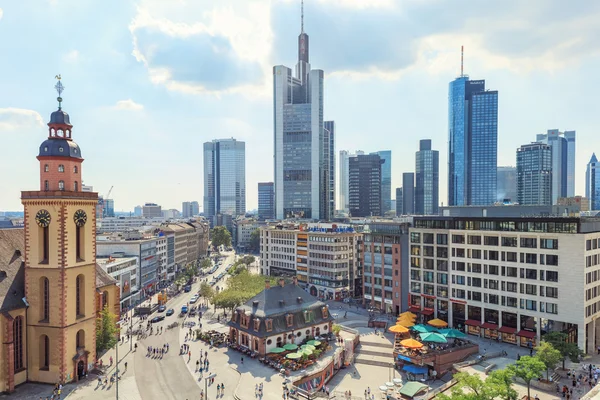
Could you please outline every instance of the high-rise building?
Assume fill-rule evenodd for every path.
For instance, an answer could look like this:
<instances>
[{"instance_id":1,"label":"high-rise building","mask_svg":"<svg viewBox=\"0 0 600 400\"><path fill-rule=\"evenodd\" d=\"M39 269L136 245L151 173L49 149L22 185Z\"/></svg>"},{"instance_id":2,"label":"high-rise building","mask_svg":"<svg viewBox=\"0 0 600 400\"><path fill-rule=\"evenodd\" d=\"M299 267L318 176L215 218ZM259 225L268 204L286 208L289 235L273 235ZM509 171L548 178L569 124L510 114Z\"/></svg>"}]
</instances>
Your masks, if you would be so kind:
<instances>
[{"instance_id":1,"label":"high-rise building","mask_svg":"<svg viewBox=\"0 0 600 400\"><path fill-rule=\"evenodd\" d=\"M339 196L338 207L345 212L349 212L349 158L358 155L362 155L365 153L362 151L356 151L355 153L351 153L346 150L341 150L339 153Z\"/></svg>"},{"instance_id":2,"label":"high-rise building","mask_svg":"<svg viewBox=\"0 0 600 400\"><path fill-rule=\"evenodd\" d=\"M510 166L497 166L497 192L496 201L501 202L508 200L512 202L517 202L517 172L516 167Z\"/></svg>"},{"instance_id":3,"label":"high-rise building","mask_svg":"<svg viewBox=\"0 0 600 400\"><path fill-rule=\"evenodd\" d=\"M208 219L220 214L235 216L246 214L245 165L245 142L232 139L219 139L204 143L204 215Z\"/></svg>"},{"instance_id":4,"label":"high-rise building","mask_svg":"<svg viewBox=\"0 0 600 400\"><path fill-rule=\"evenodd\" d=\"M576 135L576 131L569 131L561 132L557 129L551 129L545 134L537 134L536 141L552 146L552 204L556 204L559 197L571 197L575 196L575 155Z\"/></svg>"},{"instance_id":5,"label":"high-rise building","mask_svg":"<svg viewBox=\"0 0 600 400\"><path fill-rule=\"evenodd\" d=\"M419 151L416 152L415 176L416 180L415 185L415 213L421 215L434 215L438 213L439 201L439 152L436 150L432 150L431 139L420 140Z\"/></svg>"},{"instance_id":6,"label":"high-rise building","mask_svg":"<svg viewBox=\"0 0 600 400\"><path fill-rule=\"evenodd\" d=\"M309 62L309 37L304 31L302 22L301 32L298 38L298 60L294 77L290 68L278 64L273 68L274 90L274 175L276 218L281 219L291 217L310 219L329 219L333 212L329 210L331 190L330 165L331 161L329 138L325 132L323 114L323 88L324 74L322 70L311 70Z\"/></svg>"},{"instance_id":7,"label":"high-rise building","mask_svg":"<svg viewBox=\"0 0 600 400\"><path fill-rule=\"evenodd\" d=\"M600 164L594 152L587 166L586 173L586 197L589 201L590 205L590 210L600 210Z\"/></svg>"},{"instance_id":8,"label":"high-rise building","mask_svg":"<svg viewBox=\"0 0 600 400\"><path fill-rule=\"evenodd\" d=\"M402 188L402 215L409 215L414 214L414 205L415 201L414 194L414 189L415 173L403 173L402 180L403 185Z\"/></svg>"},{"instance_id":9,"label":"high-rise building","mask_svg":"<svg viewBox=\"0 0 600 400\"><path fill-rule=\"evenodd\" d=\"M182 213L181 213L183 218L190 218L199 214L199 204L196 200L191 202L183 202L182 205Z\"/></svg>"},{"instance_id":10,"label":"high-rise building","mask_svg":"<svg viewBox=\"0 0 600 400\"><path fill-rule=\"evenodd\" d=\"M398 216L403 215L403 189L401 186L400 188L396 188L396 215Z\"/></svg>"},{"instance_id":11,"label":"high-rise building","mask_svg":"<svg viewBox=\"0 0 600 400\"><path fill-rule=\"evenodd\" d=\"M387 211L391 210L391 200L392 196L391 189L391 171L392 155L391 150L386 150L370 153L379 155L383 162L381 166L382 172L381 192L382 206L382 211L381 215L384 215Z\"/></svg>"},{"instance_id":12,"label":"high-rise building","mask_svg":"<svg viewBox=\"0 0 600 400\"><path fill-rule=\"evenodd\" d=\"M552 177L553 173L552 166L552 148L548 144L534 143L523 145L517 150L516 158L517 166L517 198L520 205L552 205Z\"/></svg>"},{"instance_id":13,"label":"high-rise building","mask_svg":"<svg viewBox=\"0 0 600 400\"><path fill-rule=\"evenodd\" d=\"M349 158L349 208L351 216L355 217L382 216L381 203L381 167L383 160L376 154L360 155Z\"/></svg>"},{"instance_id":14,"label":"high-rise building","mask_svg":"<svg viewBox=\"0 0 600 400\"><path fill-rule=\"evenodd\" d=\"M150 218L162 218L162 210L161 206L154 203L145 203L143 207L142 212L143 217Z\"/></svg>"},{"instance_id":15,"label":"high-rise building","mask_svg":"<svg viewBox=\"0 0 600 400\"><path fill-rule=\"evenodd\" d=\"M113 217L115 216L114 209L114 200L112 199L104 199L103 217Z\"/></svg>"},{"instance_id":16,"label":"high-rise building","mask_svg":"<svg viewBox=\"0 0 600 400\"><path fill-rule=\"evenodd\" d=\"M488 205L496 202L497 144L498 92L485 89L485 80L478 80L470 81L468 76L462 74L449 84L449 137L448 170L448 205Z\"/></svg>"},{"instance_id":17,"label":"high-rise building","mask_svg":"<svg viewBox=\"0 0 600 400\"><path fill-rule=\"evenodd\" d=\"M143 214L143 207L138 205L134 207L134 216L142 216Z\"/></svg>"},{"instance_id":18,"label":"high-rise building","mask_svg":"<svg viewBox=\"0 0 600 400\"><path fill-rule=\"evenodd\" d=\"M258 219L275 219L274 200L274 182L258 182Z\"/></svg>"},{"instance_id":19,"label":"high-rise building","mask_svg":"<svg viewBox=\"0 0 600 400\"><path fill-rule=\"evenodd\" d=\"M327 220L331 220L334 215L336 207L336 195L335 190L336 186L335 159L335 140L336 136L335 129L335 121L324 121L324 133L325 153L327 156L327 166L326 170L328 175L329 183L326 193L328 193L325 200L328 202L327 211L328 213Z\"/></svg>"}]
</instances>

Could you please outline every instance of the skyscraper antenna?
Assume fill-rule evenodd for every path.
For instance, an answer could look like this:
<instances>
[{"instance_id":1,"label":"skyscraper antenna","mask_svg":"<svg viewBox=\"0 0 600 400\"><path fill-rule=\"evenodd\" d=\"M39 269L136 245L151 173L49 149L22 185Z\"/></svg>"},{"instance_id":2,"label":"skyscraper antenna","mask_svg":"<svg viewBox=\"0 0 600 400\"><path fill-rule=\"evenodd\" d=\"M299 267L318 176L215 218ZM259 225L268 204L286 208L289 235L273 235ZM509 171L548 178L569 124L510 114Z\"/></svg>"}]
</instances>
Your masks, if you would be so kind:
<instances>
[{"instance_id":1,"label":"skyscraper antenna","mask_svg":"<svg viewBox=\"0 0 600 400\"><path fill-rule=\"evenodd\" d=\"M461 46L461 72L460 76L463 77L464 75L464 69L463 71L464 63L464 46Z\"/></svg>"},{"instance_id":2,"label":"skyscraper antenna","mask_svg":"<svg viewBox=\"0 0 600 400\"><path fill-rule=\"evenodd\" d=\"M301 0L301 33L304 33L304 21L303 4L303 0Z\"/></svg>"}]
</instances>

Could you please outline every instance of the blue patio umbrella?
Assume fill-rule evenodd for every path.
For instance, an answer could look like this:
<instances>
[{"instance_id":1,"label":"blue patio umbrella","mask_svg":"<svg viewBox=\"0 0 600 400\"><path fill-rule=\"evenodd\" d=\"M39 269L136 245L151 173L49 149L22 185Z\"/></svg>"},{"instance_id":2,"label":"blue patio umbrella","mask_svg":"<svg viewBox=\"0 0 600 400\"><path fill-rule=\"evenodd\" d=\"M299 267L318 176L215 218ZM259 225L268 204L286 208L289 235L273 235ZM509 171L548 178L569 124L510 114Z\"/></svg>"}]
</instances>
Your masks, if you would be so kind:
<instances>
[{"instance_id":1,"label":"blue patio umbrella","mask_svg":"<svg viewBox=\"0 0 600 400\"><path fill-rule=\"evenodd\" d=\"M447 343L447 342L446 338L442 335L438 333L432 332L428 333L422 333L420 334L421 340L425 342L438 343Z\"/></svg>"},{"instance_id":2,"label":"blue patio umbrella","mask_svg":"<svg viewBox=\"0 0 600 400\"><path fill-rule=\"evenodd\" d=\"M443 329L438 332L441 334L445 337L448 338L463 338L467 336L466 334L458 330L454 329Z\"/></svg>"},{"instance_id":3,"label":"blue patio umbrella","mask_svg":"<svg viewBox=\"0 0 600 400\"><path fill-rule=\"evenodd\" d=\"M419 325L414 325L414 326L409 329L411 329L420 333L428 333L435 332L439 331L437 329L433 327L428 325L418 324Z\"/></svg>"}]
</instances>

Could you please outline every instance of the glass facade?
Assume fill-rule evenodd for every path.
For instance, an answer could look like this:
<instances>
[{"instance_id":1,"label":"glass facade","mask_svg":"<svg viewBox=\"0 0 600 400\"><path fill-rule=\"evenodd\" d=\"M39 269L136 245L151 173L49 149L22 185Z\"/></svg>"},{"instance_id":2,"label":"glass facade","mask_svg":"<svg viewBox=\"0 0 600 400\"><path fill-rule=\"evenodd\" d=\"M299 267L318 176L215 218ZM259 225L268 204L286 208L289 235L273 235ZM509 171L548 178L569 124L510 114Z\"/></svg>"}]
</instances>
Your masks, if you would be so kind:
<instances>
[{"instance_id":1,"label":"glass facade","mask_svg":"<svg viewBox=\"0 0 600 400\"><path fill-rule=\"evenodd\" d=\"M449 84L449 138L448 205L484 205L493 204L496 199L497 138L498 91L485 91L485 80L470 81L467 76L461 76Z\"/></svg>"},{"instance_id":2,"label":"glass facade","mask_svg":"<svg viewBox=\"0 0 600 400\"><path fill-rule=\"evenodd\" d=\"M391 173L392 169L391 165L392 159L392 155L390 150L386 150L370 153L379 155L383 162L381 166L381 188L382 210L381 214L384 215L387 211L391 210L392 189L391 188Z\"/></svg>"},{"instance_id":3,"label":"glass facade","mask_svg":"<svg viewBox=\"0 0 600 400\"><path fill-rule=\"evenodd\" d=\"M274 219L274 186L273 182L265 182L263 183L258 183L258 215L259 219Z\"/></svg>"},{"instance_id":4,"label":"glass facade","mask_svg":"<svg viewBox=\"0 0 600 400\"><path fill-rule=\"evenodd\" d=\"M513 202L517 202L517 172L516 167L508 166L498 166L497 169L497 194L496 199L498 202L502 202L505 200L509 200Z\"/></svg>"},{"instance_id":5,"label":"glass facade","mask_svg":"<svg viewBox=\"0 0 600 400\"><path fill-rule=\"evenodd\" d=\"M548 145L540 143L531 143L533 144L524 145L517 149L517 199L519 204L524 205L552 205L552 148Z\"/></svg>"},{"instance_id":6,"label":"glass facade","mask_svg":"<svg viewBox=\"0 0 600 400\"><path fill-rule=\"evenodd\" d=\"M370 155L358 155L349 159L349 199L350 215L354 217L381 216L381 169L382 161L380 157L374 153Z\"/></svg>"},{"instance_id":7,"label":"glass facade","mask_svg":"<svg viewBox=\"0 0 600 400\"><path fill-rule=\"evenodd\" d=\"M587 166L586 173L586 198L588 198L590 203L590 210L600 210L600 164L594 152Z\"/></svg>"},{"instance_id":8,"label":"glass facade","mask_svg":"<svg viewBox=\"0 0 600 400\"><path fill-rule=\"evenodd\" d=\"M207 218L220 214L235 216L245 214L246 209L245 170L245 143L234 139L222 139L204 143L204 213Z\"/></svg>"},{"instance_id":9,"label":"glass facade","mask_svg":"<svg viewBox=\"0 0 600 400\"><path fill-rule=\"evenodd\" d=\"M414 213L414 189L415 173L403 173L402 184L403 182L402 191L402 215L410 215Z\"/></svg>"},{"instance_id":10,"label":"glass facade","mask_svg":"<svg viewBox=\"0 0 600 400\"><path fill-rule=\"evenodd\" d=\"M335 181L336 177L335 170L336 161L335 154L335 139L336 135L335 130L335 121L324 121L324 138L325 136L324 152L326 155L326 161L327 165L326 170L328 174L328 187L323 191L326 195L327 209L327 219L331 220L334 215L336 207L336 195L335 190L336 186Z\"/></svg>"},{"instance_id":11,"label":"glass facade","mask_svg":"<svg viewBox=\"0 0 600 400\"><path fill-rule=\"evenodd\" d=\"M538 134L536 141L552 146L552 204L556 204L559 197L574 197L575 173L575 147L576 131L571 131L561 132L557 129L551 129L545 134Z\"/></svg>"},{"instance_id":12,"label":"glass facade","mask_svg":"<svg viewBox=\"0 0 600 400\"><path fill-rule=\"evenodd\" d=\"M431 140L420 140L420 150L416 152L415 179L415 213L422 215L434 215L438 213L439 199L439 152L431 149Z\"/></svg>"},{"instance_id":13,"label":"glass facade","mask_svg":"<svg viewBox=\"0 0 600 400\"><path fill-rule=\"evenodd\" d=\"M403 188L396 188L396 215L398 216L402 215L403 211Z\"/></svg>"}]
</instances>

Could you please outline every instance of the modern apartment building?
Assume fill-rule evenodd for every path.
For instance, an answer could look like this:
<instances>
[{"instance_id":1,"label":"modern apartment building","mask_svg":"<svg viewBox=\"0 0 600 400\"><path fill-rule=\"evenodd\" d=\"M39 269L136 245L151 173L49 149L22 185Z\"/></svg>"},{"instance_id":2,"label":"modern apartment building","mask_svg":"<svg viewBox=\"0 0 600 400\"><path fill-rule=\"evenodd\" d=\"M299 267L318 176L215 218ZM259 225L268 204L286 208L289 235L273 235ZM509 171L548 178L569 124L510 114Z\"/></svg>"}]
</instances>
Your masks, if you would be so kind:
<instances>
[{"instance_id":1,"label":"modern apartment building","mask_svg":"<svg viewBox=\"0 0 600 400\"><path fill-rule=\"evenodd\" d=\"M392 166L391 168L392 160L392 154L391 150L385 150L372 153L378 155L383 161L381 165L381 198L382 204L381 215L385 215L385 213L391 210L392 191L391 182Z\"/></svg>"},{"instance_id":2,"label":"modern apartment building","mask_svg":"<svg viewBox=\"0 0 600 400\"><path fill-rule=\"evenodd\" d=\"M261 237L260 241L261 251L261 273L267 275L297 277L299 284L313 295L325 299L342 299L348 297L359 296L362 291L362 266L359 254L362 243L362 234L358 233L348 225L343 225L326 223L320 224L307 224L271 225L260 228Z\"/></svg>"},{"instance_id":3,"label":"modern apartment building","mask_svg":"<svg viewBox=\"0 0 600 400\"><path fill-rule=\"evenodd\" d=\"M503 202L508 199L511 202L517 202L517 171L516 167L510 166L497 166L497 191L496 202Z\"/></svg>"},{"instance_id":4,"label":"modern apartment building","mask_svg":"<svg viewBox=\"0 0 600 400\"><path fill-rule=\"evenodd\" d=\"M408 240L409 235L410 219L406 218L402 222L380 221L371 221L364 227L362 252L363 274L363 302L370 308L376 308L388 313L398 314L408 308L409 279L407 266L409 261Z\"/></svg>"},{"instance_id":5,"label":"modern apartment building","mask_svg":"<svg viewBox=\"0 0 600 400\"><path fill-rule=\"evenodd\" d=\"M591 159L587 165L586 172L586 198L589 199L590 205L590 210L600 210L600 164L597 158L593 152Z\"/></svg>"},{"instance_id":6,"label":"modern apartment building","mask_svg":"<svg viewBox=\"0 0 600 400\"><path fill-rule=\"evenodd\" d=\"M274 187L274 182L258 182L258 218L262 220L275 218L275 210Z\"/></svg>"},{"instance_id":7,"label":"modern apartment building","mask_svg":"<svg viewBox=\"0 0 600 400\"><path fill-rule=\"evenodd\" d=\"M281 65L273 66L274 104L274 176L276 219L283 219L293 217L307 219L329 219L333 212L330 208L331 185L334 180L330 175L333 168L331 152L336 147L331 145L334 136L331 130L326 131L324 125L324 96L323 92L324 74L323 70L312 70L309 61L309 38L302 27L298 40L298 59L295 76L290 68Z\"/></svg>"},{"instance_id":8,"label":"modern apartment building","mask_svg":"<svg viewBox=\"0 0 600 400\"><path fill-rule=\"evenodd\" d=\"M251 240L252 233L261 227L265 225L265 221L261 222L254 218L238 217L233 223L232 243L234 247L245 249L249 247Z\"/></svg>"},{"instance_id":9,"label":"modern apartment building","mask_svg":"<svg viewBox=\"0 0 600 400\"><path fill-rule=\"evenodd\" d=\"M552 204L556 204L558 197L571 197L575 196L575 181L576 131L569 131L561 132L557 129L551 129L545 134L538 134L535 141L546 144L552 147Z\"/></svg>"},{"instance_id":10,"label":"modern apartment building","mask_svg":"<svg viewBox=\"0 0 600 400\"><path fill-rule=\"evenodd\" d=\"M594 353L600 342L600 327L596 322L600 309L599 287L600 275L600 218L552 217L491 218L479 217L414 217L414 227L410 229L410 283L409 310L416 312L423 321L436 317L447 321L452 327L463 329L472 334L524 346L530 341L535 345L546 332L559 331L567 333L570 340L589 353Z\"/></svg>"},{"instance_id":11,"label":"modern apartment building","mask_svg":"<svg viewBox=\"0 0 600 400\"><path fill-rule=\"evenodd\" d=\"M145 203L142 209L142 213L143 217L148 218L162 218L162 210L161 206L154 203Z\"/></svg>"},{"instance_id":12,"label":"modern apartment building","mask_svg":"<svg viewBox=\"0 0 600 400\"><path fill-rule=\"evenodd\" d=\"M119 258L109 257L97 258L96 262L99 266L119 283L120 295L120 309L124 311L135 305L140 300L139 273L139 257L123 257Z\"/></svg>"},{"instance_id":13,"label":"modern apartment building","mask_svg":"<svg viewBox=\"0 0 600 400\"><path fill-rule=\"evenodd\" d=\"M378 154L371 154L369 155L359 155L349 158L349 210L352 217L382 216L381 183L382 165L383 161Z\"/></svg>"},{"instance_id":14,"label":"modern apartment building","mask_svg":"<svg viewBox=\"0 0 600 400\"><path fill-rule=\"evenodd\" d=\"M222 214L230 215L234 217L245 214L246 210L245 160L245 143L232 138L215 140L204 143L204 215L215 227L215 216Z\"/></svg>"},{"instance_id":15,"label":"modern apartment building","mask_svg":"<svg viewBox=\"0 0 600 400\"><path fill-rule=\"evenodd\" d=\"M161 217L150 218L140 217L110 217L104 218L97 224L96 231L100 233L132 231L137 231L141 228L147 226L157 225L163 222L165 218Z\"/></svg>"},{"instance_id":16,"label":"modern apartment building","mask_svg":"<svg viewBox=\"0 0 600 400\"><path fill-rule=\"evenodd\" d=\"M439 204L439 152L436 150L432 150L432 146L430 138L424 140L420 140L419 149L416 153L415 161L415 198L414 202L415 206L415 214L420 215L437 215Z\"/></svg>"},{"instance_id":17,"label":"modern apartment building","mask_svg":"<svg viewBox=\"0 0 600 400\"><path fill-rule=\"evenodd\" d=\"M520 205L551 205L557 203L552 201L552 147L542 143L532 143L524 145L517 149L516 155L517 171L517 200Z\"/></svg>"},{"instance_id":18,"label":"modern apartment building","mask_svg":"<svg viewBox=\"0 0 600 400\"><path fill-rule=\"evenodd\" d=\"M173 235L173 249L174 267L175 271L185 267L190 263L194 263L202 259L206 256L208 251L209 231L209 224L204 220L198 219L185 222L167 222L160 225L157 230L158 235L161 233L168 237ZM167 239L167 258L169 258L169 242ZM170 264L167 264L167 272L170 268Z\"/></svg>"},{"instance_id":19,"label":"modern apartment building","mask_svg":"<svg viewBox=\"0 0 600 400\"><path fill-rule=\"evenodd\" d=\"M485 80L469 80L468 76L462 74L449 84L449 139L448 162L448 205L452 206L469 205L487 205L492 204L496 201L497 145L498 91L485 90Z\"/></svg>"}]
</instances>

